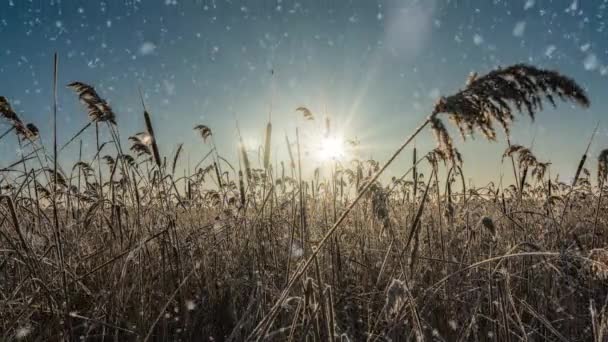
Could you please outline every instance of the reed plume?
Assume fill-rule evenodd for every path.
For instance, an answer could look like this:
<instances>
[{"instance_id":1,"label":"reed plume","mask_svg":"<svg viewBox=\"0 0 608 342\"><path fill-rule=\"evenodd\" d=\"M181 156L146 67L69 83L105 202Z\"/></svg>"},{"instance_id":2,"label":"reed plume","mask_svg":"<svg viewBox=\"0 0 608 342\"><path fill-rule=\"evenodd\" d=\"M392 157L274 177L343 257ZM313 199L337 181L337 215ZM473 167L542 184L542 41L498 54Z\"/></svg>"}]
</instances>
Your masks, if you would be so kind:
<instances>
[{"instance_id":1,"label":"reed plume","mask_svg":"<svg viewBox=\"0 0 608 342\"><path fill-rule=\"evenodd\" d=\"M326 233L306 260L291 277L282 293L270 311L258 324L249 337L263 336L263 332L267 330L277 316L280 308L289 292L306 272L319 253L347 216L382 174L412 140L430 123L440 147L453 163L457 160L452 141L447 130L437 115L446 113L460 130L463 136L467 133L472 133L476 129L481 130L488 139L494 140L496 136L492 121L499 121L507 134L513 118L512 107L521 113L525 108L533 120L536 112L542 109L543 98L555 105L554 95L565 101L569 100L584 107L589 107L589 101L583 89L573 80L554 71L546 70L523 64L518 64L504 69L500 68L478 78L475 74L469 78L466 88L449 97L441 97L428 117L396 150L366 183Z\"/></svg>"},{"instance_id":2,"label":"reed plume","mask_svg":"<svg viewBox=\"0 0 608 342\"><path fill-rule=\"evenodd\" d=\"M87 163L83 161L80 161L75 164L74 165L72 169L78 169L80 173L81 171L85 177L89 177L89 176L93 175L94 171L92 167Z\"/></svg>"},{"instance_id":3,"label":"reed plume","mask_svg":"<svg viewBox=\"0 0 608 342\"><path fill-rule=\"evenodd\" d=\"M195 125L194 130L198 131L201 136L202 137L204 142L207 142L207 138L208 139L212 136L212 132L210 128L207 126L200 124L196 126Z\"/></svg>"},{"instance_id":4,"label":"reed plume","mask_svg":"<svg viewBox=\"0 0 608 342\"><path fill-rule=\"evenodd\" d=\"M510 132L510 127L514 118L513 111L521 113L526 112L533 121L536 113L543 109L543 102L547 101L556 107L556 96L563 101L571 101L583 107L588 107L590 103L585 91L573 80L555 71L547 70L524 64L519 64L504 68L500 68L478 78L476 74L468 79L466 88L451 96L440 98L436 104L431 116L431 124L441 148L447 151L451 155L452 142L447 131L436 115L443 113L448 115L450 120L456 125L464 139L478 130L489 140L496 140L496 133L493 122L497 121L508 136Z\"/></svg>"},{"instance_id":5,"label":"reed plume","mask_svg":"<svg viewBox=\"0 0 608 342\"><path fill-rule=\"evenodd\" d=\"M296 108L296 111L301 112L303 115L305 119L310 121L314 120L314 116L312 112L306 107L301 106L301 107Z\"/></svg>"},{"instance_id":6,"label":"reed plume","mask_svg":"<svg viewBox=\"0 0 608 342\"><path fill-rule=\"evenodd\" d=\"M39 135L39 129L32 123L26 123L25 128L21 133L26 139L30 139L32 140L36 139ZM20 132L19 129L18 132Z\"/></svg>"},{"instance_id":7,"label":"reed plume","mask_svg":"<svg viewBox=\"0 0 608 342\"><path fill-rule=\"evenodd\" d=\"M552 164L549 162L540 162L530 149L521 145L513 144L508 147L503 154L502 159L503 161L505 157L513 157L517 154L517 159L521 174L520 189L524 186L527 173L530 168L532 169L531 176L538 181L542 181L548 168Z\"/></svg>"},{"instance_id":8,"label":"reed plume","mask_svg":"<svg viewBox=\"0 0 608 342\"><path fill-rule=\"evenodd\" d=\"M102 158L110 168L113 168L115 161L113 157L109 155L106 155L103 157Z\"/></svg>"},{"instance_id":9,"label":"reed plume","mask_svg":"<svg viewBox=\"0 0 608 342\"><path fill-rule=\"evenodd\" d=\"M91 121L96 122L107 122L116 125L116 118L112 109L106 101L99 96L93 86L80 82L74 82L67 85L77 93L80 100L85 106L88 111L88 115Z\"/></svg>"},{"instance_id":10,"label":"reed plume","mask_svg":"<svg viewBox=\"0 0 608 342\"><path fill-rule=\"evenodd\" d=\"M547 170L551 164L550 162L537 162L534 167L532 171L532 177L534 177L537 181L541 181L543 180Z\"/></svg>"},{"instance_id":11,"label":"reed plume","mask_svg":"<svg viewBox=\"0 0 608 342\"><path fill-rule=\"evenodd\" d=\"M0 96L0 117L4 118L5 119L10 123L14 125L16 122L21 123L20 119L16 113L12 108L6 97L2 96Z\"/></svg>"},{"instance_id":12,"label":"reed plume","mask_svg":"<svg viewBox=\"0 0 608 342\"><path fill-rule=\"evenodd\" d=\"M28 140L35 140L39 135L39 130L34 124L30 123L25 124L23 122L12 108L6 97L0 95L0 117L4 118L16 131L18 136Z\"/></svg>"},{"instance_id":13,"label":"reed plume","mask_svg":"<svg viewBox=\"0 0 608 342\"><path fill-rule=\"evenodd\" d=\"M138 157L145 155L152 156L152 152L150 146L152 140L151 136L147 133L143 132L139 132L132 136L127 139L132 143L130 150L134 152Z\"/></svg>"},{"instance_id":14,"label":"reed plume","mask_svg":"<svg viewBox=\"0 0 608 342\"><path fill-rule=\"evenodd\" d=\"M524 148L523 146L515 144L513 144L508 147L503 154L502 159L503 161L505 157L510 157L512 156Z\"/></svg>"},{"instance_id":15,"label":"reed plume","mask_svg":"<svg viewBox=\"0 0 608 342\"><path fill-rule=\"evenodd\" d=\"M123 160L127 165L131 166L135 166L135 161L133 157L131 155L127 154L122 154L118 156L120 157L119 158Z\"/></svg>"}]
</instances>

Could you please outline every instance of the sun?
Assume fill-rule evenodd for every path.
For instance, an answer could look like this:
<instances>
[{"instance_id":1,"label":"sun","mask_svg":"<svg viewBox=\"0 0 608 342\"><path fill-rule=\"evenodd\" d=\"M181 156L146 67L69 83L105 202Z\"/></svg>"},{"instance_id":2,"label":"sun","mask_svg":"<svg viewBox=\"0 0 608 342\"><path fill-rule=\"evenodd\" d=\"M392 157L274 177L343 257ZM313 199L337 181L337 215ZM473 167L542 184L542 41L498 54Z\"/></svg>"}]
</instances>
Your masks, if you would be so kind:
<instances>
[{"instance_id":1,"label":"sun","mask_svg":"<svg viewBox=\"0 0 608 342\"><path fill-rule=\"evenodd\" d=\"M317 151L317 157L320 161L337 160L344 158L346 153L344 141L342 139L335 137L326 137L322 138Z\"/></svg>"}]
</instances>

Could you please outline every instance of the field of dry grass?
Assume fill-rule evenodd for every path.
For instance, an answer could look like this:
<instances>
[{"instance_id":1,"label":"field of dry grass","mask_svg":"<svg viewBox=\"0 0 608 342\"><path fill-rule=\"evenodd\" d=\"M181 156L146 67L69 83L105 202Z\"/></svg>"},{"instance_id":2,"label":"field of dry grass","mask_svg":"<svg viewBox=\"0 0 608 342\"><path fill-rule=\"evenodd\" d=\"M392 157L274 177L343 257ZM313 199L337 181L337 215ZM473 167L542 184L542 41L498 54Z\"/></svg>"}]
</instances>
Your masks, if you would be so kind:
<instances>
[{"instance_id":1,"label":"field of dry grass","mask_svg":"<svg viewBox=\"0 0 608 342\"><path fill-rule=\"evenodd\" d=\"M18 139L24 157L0 170L0 333L2 340L93 340L233 341L256 340L281 341L606 341L608 337L608 214L605 183L608 166L608 149L598 157L584 155L572 184L549 178L549 164L539 161L531 149L510 143L503 157L517 182L510 186L493 183L477 188L467 187L460 157L439 115L448 114L463 132L475 130L494 140L493 122L508 130L513 114L522 111L533 116L544 102L570 101L585 107L590 103L577 83L557 73L521 65L470 78L465 89L441 100L422 126L394 153L396 158L419 131L429 126L436 134L440 146L432 151L414 151L412 167L401 177L382 184L378 178L388 164L365 159L332 164L329 177L301 175L299 136L286 137L290 159L272 166L269 147L284 139L273 136L271 123L267 124L263 161L251 161L243 145L233 166L215 151L212 128L199 124L194 130L213 151L188 175L179 170L181 146L173 156L162 156L154 134L153 117L144 107L145 131L121 142L113 110L93 88L83 83L69 84L91 118L84 130L107 130L113 138L109 144L97 143L97 154L79 157L75 165L58 165L53 161L63 145L41 147L36 126L22 122L5 97L0 99L0 115L11 128L0 140ZM585 165L598 162L598 177L590 175ZM303 107L297 110L308 119L315 115ZM78 133L68 144L79 144Z\"/></svg>"}]
</instances>

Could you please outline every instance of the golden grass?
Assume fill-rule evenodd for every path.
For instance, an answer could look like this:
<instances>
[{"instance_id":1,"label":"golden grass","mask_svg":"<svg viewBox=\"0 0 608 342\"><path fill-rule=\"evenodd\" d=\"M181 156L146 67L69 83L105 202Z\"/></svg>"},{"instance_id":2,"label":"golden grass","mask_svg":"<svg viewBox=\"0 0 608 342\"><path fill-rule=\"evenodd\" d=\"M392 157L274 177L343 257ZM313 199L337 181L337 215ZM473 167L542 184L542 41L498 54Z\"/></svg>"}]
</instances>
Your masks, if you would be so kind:
<instances>
[{"instance_id":1,"label":"golden grass","mask_svg":"<svg viewBox=\"0 0 608 342\"><path fill-rule=\"evenodd\" d=\"M300 135L285 140L290 160L281 163L280 175L271 161L272 125L267 124L260 166L250 161L239 131L238 171L218 154L210 127L198 124L195 129L210 147L210 157L179 177L179 158L184 146L179 145L169 166L163 157L153 129L153 115L144 108L145 132L130 137L132 156L123 152L113 111L92 87L78 82L72 84L97 130L107 129L113 138L107 146L100 143L94 156L80 156L75 166L53 169L53 160L39 145L38 134L14 133L28 144L21 160L0 171L0 340L176 340L371 341L602 341L607 334L608 256L606 251L608 211L603 200L607 152L600 154L597 187L582 166L577 181L569 185L547 177L548 163L539 162L528 148L511 144L504 155L512 158L516 185L466 188L461 158L438 115L449 114L463 131L480 130L490 139L494 138L492 119L508 129L513 110L540 111L542 101L554 102L554 96L586 106L590 103L577 83L557 73L521 64L470 79L466 89L440 100L431 114L385 164L365 160L329 165L332 172L327 178L302 176ZM421 156L417 149L409 172L383 185L377 178L418 133L429 124L438 137L439 147ZM2 117L12 126L25 127L5 98L0 98ZM305 106L297 109L308 121L316 118ZM68 144L91 125L84 127Z\"/></svg>"}]
</instances>

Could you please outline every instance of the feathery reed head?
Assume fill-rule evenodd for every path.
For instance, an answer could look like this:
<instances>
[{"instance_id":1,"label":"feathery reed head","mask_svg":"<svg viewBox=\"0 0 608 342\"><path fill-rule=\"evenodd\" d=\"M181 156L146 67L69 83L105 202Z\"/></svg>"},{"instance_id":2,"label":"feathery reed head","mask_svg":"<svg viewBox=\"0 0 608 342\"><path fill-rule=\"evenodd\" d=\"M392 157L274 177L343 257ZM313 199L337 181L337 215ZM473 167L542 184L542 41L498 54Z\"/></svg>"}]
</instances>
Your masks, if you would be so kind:
<instances>
[{"instance_id":1,"label":"feathery reed head","mask_svg":"<svg viewBox=\"0 0 608 342\"><path fill-rule=\"evenodd\" d=\"M20 122L16 122L14 125L15 130L16 128L17 135L27 140L33 140L37 139L39 135L39 131L37 127L33 124L29 123L25 125L24 124Z\"/></svg>"},{"instance_id":2,"label":"feathery reed head","mask_svg":"<svg viewBox=\"0 0 608 342\"><path fill-rule=\"evenodd\" d=\"M194 130L198 131L201 136L202 137L204 142L207 142L207 139L211 137L212 136L212 132L210 128L207 126L200 124L196 126L195 125Z\"/></svg>"},{"instance_id":3,"label":"feathery reed head","mask_svg":"<svg viewBox=\"0 0 608 342\"><path fill-rule=\"evenodd\" d=\"M519 150L518 155L518 161L521 168L527 168L531 166L533 166L537 164L537 159L531 151L531 150L527 148L523 148Z\"/></svg>"},{"instance_id":4,"label":"feathery reed head","mask_svg":"<svg viewBox=\"0 0 608 342\"><path fill-rule=\"evenodd\" d=\"M39 129L35 125L31 123L25 124L23 122L12 108L10 104L6 98L0 95L0 116L8 121L13 127L16 131L18 136L28 140L35 140L39 135Z\"/></svg>"},{"instance_id":5,"label":"feathery reed head","mask_svg":"<svg viewBox=\"0 0 608 342\"><path fill-rule=\"evenodd\" d=\"M32 123L27 123L25 127L27 131L28 135L28 138L33 139L37 138L39 135L39 129Z\"/></svg>"},{"instance_id":6,"label":"feathery reed head","mask_svg":"<svg viewBox=\"0 0 608 342\"><path fill-rule=\"evenodd\" d=\"M443 152L442 155L448 160L452 162L460 164L462 163L462 159L461 155L454 146L451 138L443 122L434 115L430 119L431 128L439 145L437 149Z\"/></svg>"},{"instance_id":7,"label":"feathery reed head","mask_svg":"<svg viewBox=\"0 0 608 342\"><path fill-rule=\"evenodd\" d=\"M532 176L538 181L539 181L543 180L546 173L546 172L551 164L550 162L539 162L537 161L532 171Z\"/></svg>"},{"instance_id":8,"label":"feathery reed head","mask_svg":"<svg viewBox=\"0 0 608 342\"><path fill-rule=\"evenodd\" d=\"M538 162L536 158L529 148L519 145L511 145L504 151L502 158L503 161L505 157L513 157L516 153L518 156L517 160L521 168L525 168L536 165Z\"/></svg>"},{"instance_id":9,"label":"feathery reed head","mask_svg":"<svg viewBox=\"0 0 608 342\"><path fill-rule=\"evenodd\" d=\"M505 157L510 157L521 150L525 148L521 145L513 144L508 147L503 154L502 159L504 160Z\"/></svg>"},{"instance_id":10,"label":"feathery reed head","mask_svg":"<svg viewBox=\"0 0 608 342\"><path fill-rule=\"evenodd\" d=\"M442 161L444 164L449 161L454 160L458 164L462 164L462 157L459 151L455 148L452 149L452 155L449 154L449 151L446 151L440 148L435 148L426 155L427 159L433 165L437 166L439 161Z\"/></svg>"},{"instance_id":11,"label":"feathery reed head","mask_svg":"<svg viewBox=\"0 0 608 342\"><path fill-rule=\"evenodd\" d=\"M85 176L89 176L92 175L94 171L92 167L87 163L83 161L80 161L75 164L74 165L72 169L77 169L82 172Z\"/></svg>"},{"instance_id":12,"label":"feathery reed head","mask_svg":"<svg viewBox=\"0 0 608 342\"><path fill-rule=\"evenodd\" d=\"M130 166L134 166L135 165L135 161L133 157L131 155L127 154L121 154L120 156L119 154L119 159L122 159L126 164Z\"/></svg>"},{"instance_id":13,"label":"feathery reed head","mask_svg":"<svg viewBox=\"0 0 608 342\"><path fill-rule=\"evenodd\" d=\"M50 168L44 168L44 171L46 171L50 178L52 183L56 183L59 186L63 188L68 188L68 184L65 176L61 171L57 170L57 172Z\"/></svg>"},{"instance_id":14,"label":"feathery reed head","mask_svg":"<svg viewBox=\"0 0 608 342\"><path fill-rule=\"evenodd\" d=\"M113 157L109 155L106 155L102 158L111 169L114 166L115 162L114 158Z\"/></svg>"},{"instance_id":15,"label":"feathery reed head","mask_svg":"<svg viewBox=\"0 0 608 342\"><path fill-rule=\"evenodd\" d=\"M495 139L495 131L492 125L492 120L497 120L503 127L507 133L513 117L512 106L519 112L526 111L533 120L536 112L543 109L543 100L549 101L552 105L556 106L555 95L564 101L568 100L585 107L589 107L589 101L584 90L573 80L554 71L540 69L526 64L517 64L504 69L500 68L489 73L479 78L475 76L470 78L466 88L455 94L446 98L442 97L435 106L433 114L444 113L450 114L462 133L468 132L472 133L475 128L480 129L488 139Z\"/></svg>"},{"instance_id":16,"label":"feathery reed head","mask_svg":"<svg viewBox=\"0 0 608 342\"><path fill-rule=\"evenodd\" d=\"M301 112L306 120L314 120L314 116L310 110L306 107L301 106L301 107L296 108L296 111Z\"/></svg>"},{"instance_id":17,"label":"feathery reed head","mask_svg":"<svg viewBox=\"0 0 608 342\"><path fill-rule=\"evenodd\" d=\"M140 132L135 134L127 139L132 143L130 150L134 152L138 156L147 155L152 156L151 146L152 138L149 134L144 132Z\"/></svg>"},{"instance_id":18,"label":"feathery reed head","mask_svg":"<svg viewBox=\"0 0 608 342\"><path fill-rule=\"evenodd\" d=\"M7 99L3 96L0 96L0 116L8 121L13 125L17 123L21 123L21 121L16 113L15 113Z\"/></svg>"},{"instance_id":19,"label":"feathery reed head","mask_svg":"<svg viewBox=\"0 0 608 342\"><path fill-rule=\"evenodd\" d=\"M78 94L80 101L84 104L88 111L89 118L94 122L109 122L115 125L116 123L115 114L107 102L99 96L93 87L81 82L75 82L68 84L68 87L74 90Z\"/></svg>"},{"instance_id":20,"label":"feathery reed head","mask_svg":"<svg viewBox=\"0 0 608 342\"><path fill-rule=\"evenodd\" d=\"M446 149L451 148L451 140L444 127L436 117L439 113L446 113L458 128L463 138L468 134L472 134L476 129L481 131L488 140L495 140L496 134L493 121L498 121L507 134L514 118L513 109L520 113L525 111L533 120L536 113L543 109L544 99L556 107L555 96L564 101L571 101L583 107L588 107L590 103L584 90L573 80L554 71L541 69L525 64L518 64L505 68L500 68L478 78L475 73L469 77L466 88L449 97L441 97L436 104L431 116L431 123L441 148Z\"/></svg>"},{"instance_id":21,"label":"feathery reed head","mask_svg":"<svg viewBox=\"0 0 608 342\"><path fill-rule=\"evenodd\" d=\"M538 181L542 181L548 169L551 164L550 162L540 162L530 149L520 145L515 144L508 147L503 154L502 159L504 160L505 157L513 157L516 153L518 156L517 161L521 170L525 169L532 168L532 176Z\"/></svg>"}]
</instances>

